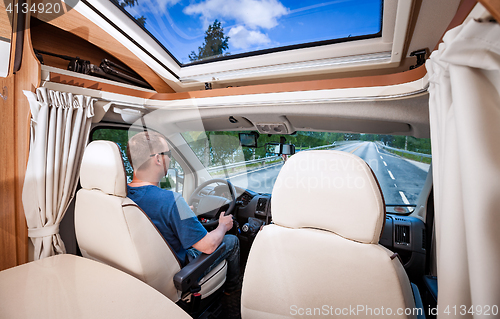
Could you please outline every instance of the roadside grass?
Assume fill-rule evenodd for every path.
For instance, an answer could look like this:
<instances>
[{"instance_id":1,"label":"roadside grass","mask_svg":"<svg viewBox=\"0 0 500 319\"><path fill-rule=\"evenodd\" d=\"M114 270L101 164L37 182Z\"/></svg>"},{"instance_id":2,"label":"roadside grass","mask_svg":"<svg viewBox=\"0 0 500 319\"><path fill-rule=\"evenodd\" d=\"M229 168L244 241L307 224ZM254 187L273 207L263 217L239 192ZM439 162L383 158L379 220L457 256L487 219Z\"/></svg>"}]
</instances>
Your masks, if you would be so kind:
<instances>
[{"instance_id":1,"label":"roadside grass","mask_svg":"<svg viewBox=\"0 0 500 319\"><path fill-rule=\"evenodd\" d=\"M409 154L397 151L389 150L387 149L385 150L389 152L395 154L399 156L427 164L431 164L431 160L433 159L425 157L412 154Z\"/></svg>"},{"instance_id":2,"label":"roadside grass","mask_svg":"<svg viewBox=\"0 0 500 319\"><path fill-rule=\"evenodd\" d=\"M251 164L243 165L239 167L227 169L227 174L230 176L243 172L252 170L258 168L277 163L282 161L282 159L275 159L277 160L270 161L266 163L255 163ZM213 173L212 171L211 176L215 178L221 177L225 177L225 171L223 170L219 170L214 172Z\"/></svg>"}]
</instances>

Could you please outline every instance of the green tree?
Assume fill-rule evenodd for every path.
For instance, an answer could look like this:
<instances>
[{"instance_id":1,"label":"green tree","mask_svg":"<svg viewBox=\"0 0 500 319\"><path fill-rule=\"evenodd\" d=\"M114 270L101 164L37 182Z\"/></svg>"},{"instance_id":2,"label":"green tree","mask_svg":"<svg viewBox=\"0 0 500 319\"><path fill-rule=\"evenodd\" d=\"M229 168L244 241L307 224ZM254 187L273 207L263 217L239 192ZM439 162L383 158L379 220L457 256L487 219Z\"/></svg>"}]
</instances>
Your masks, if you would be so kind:
<instances>
[{"instance_id":1,"label":"green tree","mask_svg":"<svg viewBox=\"0 0 500 319\"><path fill-rule=\"evenodd\" d=\"M146 17L142 16L138 18L136 18L136 19L139 24L144 27L146 22Z\"/></svg>"},{"instance_id":2,"label":"green tree","mask_svg":"<svg viewBox=\"0 0 500 319\"><path fill-rule=\"evenodd\" d=\"M229 48L228 43L229 37L224 35L224 28L222 27L220 22L216 19L212 25L209 25L207 31L205 31L205 35L204 42L198 49L198 53L193 51L189 54L189 58L191 62L201 60L210 57L217 57L230 54L229 53L223 54Z\"/></svg>"},{"instance_id":3,"label":"green tree","mask_svg":"<svg viewBox=\"0 0 500 319\"><path fill-rule=\"evenodd\" d=\"M115 2L123 8L129 7L133 7L138 4L138 0L114 0ZM146 17L145 17L141 15L141 17L134 17L138 23L139 24L144 27L144 26L146 22Z\"/></svg>"}]
</instances>

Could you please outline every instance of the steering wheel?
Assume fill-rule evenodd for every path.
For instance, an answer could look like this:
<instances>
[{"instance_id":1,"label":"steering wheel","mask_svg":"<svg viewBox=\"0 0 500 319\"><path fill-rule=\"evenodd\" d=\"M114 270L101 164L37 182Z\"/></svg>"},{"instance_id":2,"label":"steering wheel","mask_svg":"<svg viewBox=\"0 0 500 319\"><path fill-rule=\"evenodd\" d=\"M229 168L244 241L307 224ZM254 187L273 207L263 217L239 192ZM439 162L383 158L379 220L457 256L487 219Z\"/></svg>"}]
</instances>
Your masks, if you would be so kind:
<instances>
[{"instance_id":1,"label":"steering wheel","mask_svg":"<svg viewBox=\"0 0 500 319\"><path fill-rule=\"evenodd\" d=\"M215 227L218 225L218 221L222 206L229 204L229 206L224 215L228 215L232 213L236 205L236 191L230 180L220 179L213 179L203 183L196 188L189 199L188 203L190 206L196 201L198 201L197 212L202 212L197 214L198 216L202 215L209 218L209 222L201 222L207 228ZM229 200L224 197L212 195L200 195L201 190L207 186L214 183L222 183L227 185L231 196L231 200Z\"/></svg>"}]
</instances>

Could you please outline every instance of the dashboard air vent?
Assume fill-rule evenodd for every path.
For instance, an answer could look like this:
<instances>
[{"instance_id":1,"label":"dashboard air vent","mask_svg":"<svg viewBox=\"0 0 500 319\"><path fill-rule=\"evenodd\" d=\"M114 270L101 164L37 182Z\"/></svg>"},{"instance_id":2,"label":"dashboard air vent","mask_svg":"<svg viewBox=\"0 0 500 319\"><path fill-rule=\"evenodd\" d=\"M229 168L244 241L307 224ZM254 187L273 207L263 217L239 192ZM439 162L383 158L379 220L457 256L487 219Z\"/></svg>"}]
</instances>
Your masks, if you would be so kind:
<instances>
[{"instance_id":1,"label":"dashboard air vent","mask_svg":"<svg viewBox=\"0 0 500 319\"><path fill-rule=\"evenodd\" d=\"M266 206L267 202L267 199L265 198L259 198L257 205L257 206L256 210L259 211L265 211Z\"/></svg>"},{"instance_id":2,"label":"dashboard air vent","mask_svg":"<svg viewBox=\"0 0 500 319\"><path fill-rule=\"evenodd\" d=\"M396 225L395 228L395 242L396 244L400 244L409 245L410 243L410 226L404 225Z\"/></svg>"}]
</instances>

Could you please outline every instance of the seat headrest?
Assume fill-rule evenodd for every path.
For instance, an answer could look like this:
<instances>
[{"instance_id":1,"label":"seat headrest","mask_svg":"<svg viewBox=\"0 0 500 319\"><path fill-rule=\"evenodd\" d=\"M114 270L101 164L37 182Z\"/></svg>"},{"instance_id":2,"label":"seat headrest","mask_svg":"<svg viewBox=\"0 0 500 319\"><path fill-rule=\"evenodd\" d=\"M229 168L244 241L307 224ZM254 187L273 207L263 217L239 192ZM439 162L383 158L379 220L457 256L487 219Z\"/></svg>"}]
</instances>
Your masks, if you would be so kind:
<instances>
[{"instance_id":1,"label":"seat headrest","mask_svg":"<svg viewBox=\"0 0 500 319\"><path fill-rule=\"evenodd\" d=\"M345 238L364 243L378 243L385 220L385 206L382 193L375 176L366 162L357 156L346 152L323 150L317 151L306 151L297 153L288 160L280 171L273 189L271 205L273 220L275 224L292 228L314 228L333 232Z\"/></svg>"},{"instance_id":2,"label":"seat headrest","mask_svg":"<svg viewBox=\"0 0 500 319\"><path fill-rule=\"evenodd\" d=\"M127 197L126 176L123 161L119 147L116 143L108 141L92 141L85 149L80 172L80 181L82 188L90 190L94 189L98 189L107 194L123 197Z\"/></svg>"}]
</instances>

